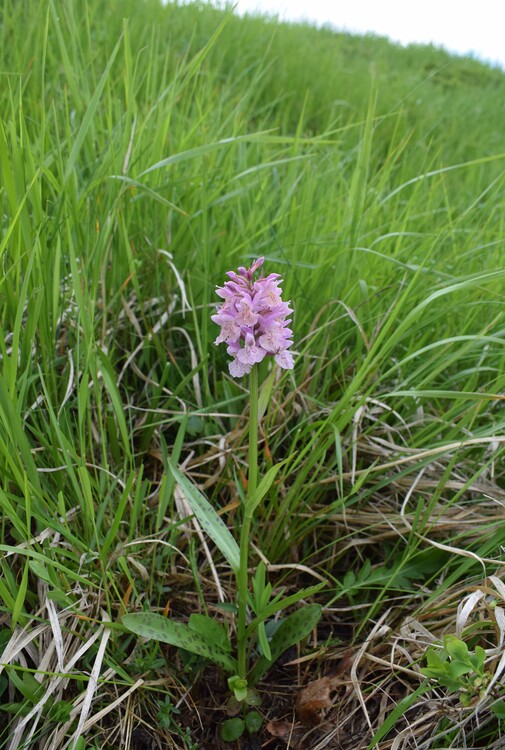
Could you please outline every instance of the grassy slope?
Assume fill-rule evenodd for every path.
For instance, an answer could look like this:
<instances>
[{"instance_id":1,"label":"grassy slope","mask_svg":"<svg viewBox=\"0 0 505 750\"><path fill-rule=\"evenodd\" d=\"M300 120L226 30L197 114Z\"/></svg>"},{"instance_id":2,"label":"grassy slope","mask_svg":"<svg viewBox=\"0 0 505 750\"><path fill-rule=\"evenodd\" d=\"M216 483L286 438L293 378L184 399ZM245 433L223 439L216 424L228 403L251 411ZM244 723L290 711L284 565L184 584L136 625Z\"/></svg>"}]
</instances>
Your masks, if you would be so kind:
<instances>
[{"instance_id":1,"label":"grassy slope","mask_svg":"<svg viewBox=\"0 0 505 750\"><path fill-rule=\"evenodd\" d=\"M262 254L285 278L285 293L295 306L297 368L281 380L265 422L264 464L289 456L279 487L260 511L255 533L257 546L273 565L302 563L332 582L326 597L335 655L350 642L359 648L382 615L395 634L406 617L437 624L436 609L448 601L445 629L454 631L456 605L487 575L499 570L505 537L503 511L503 197L505 79L499 71L428 48L399 49L384 41L234 17L202 7L163 7L155 1L7 2L2 8L0 167L2 277L0 291L0 458L2 643L17 623L33 635L32 651L4 670L0 689L10 702L36 703L30 670L57 671L85 643L70 690L48 674L64 712L85 688L93 664L106 680L87 717L98 738L104 729L96 713L142 677L149 681L156 648L133 651L132 639L100 629L98 620L117 618L122 606L172 607L177 615L202 605L192 577L196 570L207 601L217 597L206 555L181 527L170 482L162 475L167 454L186 461L186 468L217 505L236 504L235 478L245 466L243 387L224 376L226 356L211 344L216 332L208 316L225 271ZM46 709L37 725L31 719L19 734L25 742L58 747L77 730ZM55 620L49 629L50 602L71 607L61 619L66 656L42 662L48 644L58 642ZM154 717L160 707L147 688L130 693ZM161 692L177 700L181 671L173 666ZM482 609L483 646L493 646L492 616ZM480 720L495 741L500 731L490 712ZM295 588L301 579L294 571L277 580ZM230 575L219 561L216 573L226 591ZM190 747L172 725L173 746ZM380 678L363 666L363 685ZM446 747L462 740L452 725ZM379 679L398 683L393 669ZM14 731L9 715L2 739ZM227 517L230 527L239 522L234 510ZM409 690L420 683L412 672ZM441 694L440 705L456 700Z\"/></svg>"}]
</instances>

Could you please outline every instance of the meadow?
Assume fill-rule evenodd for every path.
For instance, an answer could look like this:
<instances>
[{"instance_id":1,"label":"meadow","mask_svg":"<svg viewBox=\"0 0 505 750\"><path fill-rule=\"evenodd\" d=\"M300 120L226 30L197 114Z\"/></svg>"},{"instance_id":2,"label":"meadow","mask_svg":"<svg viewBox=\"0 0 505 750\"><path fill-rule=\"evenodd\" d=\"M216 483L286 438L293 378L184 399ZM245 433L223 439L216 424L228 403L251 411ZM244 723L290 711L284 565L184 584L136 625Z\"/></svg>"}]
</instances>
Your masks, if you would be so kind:
<instances>
[{"instance_id":1,"label":"meadow","mask_svg":"<svg viewBox=\"0 0 505 750\"><path fill-rule=\"evenodd\" d=\"M456 58L432 47L400 47L383 40L234 14L198 3L181 6L156 0L4 0L0 13L0 533L0 748L51 750L253 748L388 750L505 747L505 414L504 73L469 58ZM184 623L193 613L212 616L234 640L234 577L224 557L194 517L170 463L204 493L234 536L239 535L248 467L248 380L229 377L225 348L213 344L219 330L211 320L226 273L259 258L284 278L283 293L293 306L294 370L279 370L260 423L258 454L260 475L282 463L254 516L250 554L251 570L263 561L274 590L288 597L317 583L325 586L291 608L321 604L322 618L300 644L289 647L259 682L261 727L231 744L220 737L219 725L229 714L227 682L218 668L192 653L134 635L121 624L124 614L149 610ZM269 378L269 366L262 362L260 381Z\"/></svg>"}]
</instances>

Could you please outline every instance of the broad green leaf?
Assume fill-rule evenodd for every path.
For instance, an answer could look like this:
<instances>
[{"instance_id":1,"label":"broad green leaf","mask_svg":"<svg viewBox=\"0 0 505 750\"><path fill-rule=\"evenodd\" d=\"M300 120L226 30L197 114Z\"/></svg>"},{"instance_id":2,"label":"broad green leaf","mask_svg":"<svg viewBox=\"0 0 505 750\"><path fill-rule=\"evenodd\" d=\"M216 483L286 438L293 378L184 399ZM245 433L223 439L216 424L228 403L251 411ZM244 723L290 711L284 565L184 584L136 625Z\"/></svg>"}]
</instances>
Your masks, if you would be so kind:
<instances>
[{"instance_id":1,"label":"broad green leaf","mask_svg":"<svg viewBox=\"0 0 505 750\"><path fill-rule=\"evenodd\" d=\"M249 688L247 691L247 695L245 701L246 704L250 706L254 706L258 707L262 704L262 700L261 696L257 690Z\"/></svg>"},{"instance_id":2,"label":"broad green leaf","mask_svg":"<svg viewBox=\"0 0 505 750\"><path fill-rule=\"evenodd\" d=\"M229 677L227 681L229 689L233 692L233 698L236 703L237 707L245 700L248 694L247 683L247 679L245 679L236 674Z\"/></svg>"},{"instance_id":3,"label":"broad green leaf","mask_svg":"<svg viewBox=\"0 0 505 750\"><path fill-rule=\"evenodd\" d=\"M19 691L29 704L35 704L41 698L44 691L44 686L36 680L32 674L28 672L23 672L20 676L15 669L9 671L9 679Z\"/></svg>"},{"instance_id":4,"label":"broad green leaf","mask_svg":"<svg viewBox=\"0 0 505 750\"><path fill-rule=\"evenodd\" d=\"M423 676L433 679L439 679L447 674L446 669L438 668L431 668L427 667L425 668L421 668L420 671Z\"/></svg>"},{"instance_id":5,"label":"broad green leaf","mask_svg":"<svg viewBox=\"0 0 505 750\"><path fill-rule=\"evenodd\" d=\"M239 704L246 700L248 692L247 686L247 681L244 681L246 684L245 686L239 686L232 689L234 698Z\"/></svg>"},{"instance_id":6,"label":"broad green leaf","mask_svg":"<svg viewBox=\"0 0 505 750\"><path fill-rule=\"evenodd\" d=\"M439 684L447 688L451 692L458 692L462 686L462 683L460 679L448 675L437 677Z\"/></svg>"},{"instance_id":7,"label":"broad green leaf","mask_svg":"<svg viewBox=\"0 0 505 750\"><path fill-rule=\"evenodd\" d=\"M221 723L219 730L221 739L227 742L233 742L241 737L245 729L245 724L244 720L238 717L233 717L235 718L228 719Z\"/></svg>"},{"instance_id":8,"label":"broad green leaf","mask_svg":"<svg viewBox=\"0 0 505 750\"><path fill-rule=\"evenodd\" d=\"M447 672L451 677L458 678L463 675L467 674L473 671L473 667L467 662L463 662L456 659L453 659L447 667Z\"/></svg>"},{"instance_id":9,"label":"broad green leaf","mask_svg":"<svg viewBox=\"0 0 505 750\"><path fill-rule=\"evenodd\" d=\"M498 702L491 706L491 709L497 718L504 720L505 720L505 701L503 700L498 701Z\"/></svg>"},{"instance_id":10,"label":"broad green leaf","mask_svg":"<svg viewBox=\"0 0 505 750\"><path fill-rule=\"evenodd\" d=\"M54 584L47 569L45 565L35 560L29 560L28 565L29 563L30 570L40 579L50 584Z\"/></svg>"},{"instance_id":11,"label":"broad green leaf","mask_svg":"<svg viewBox=\"0 0 505 750\"><path fill-rule=\"evenodd\" d=\"M157 613L135 613L122 616L122 623L127 629L143 637L152 639L181 648L208 659L231 672L236 672L237 668L236 661L218 646L209 642L199 633L192 629L186 624L173 621Z\"/></svg>"},{"instance_id":12,"label":"broad green leaf","mask_svg":"<svg viewBox=\"0 0 505 750\"><path fill-rule=\"evenodd\" d=\"M345 590L353 588L354 585L356 581L356 576L354 572L355 571L349 570L344 576L342 584L343 584L344 591Z\"/></svg>"},{"instance_id":13,"label":"broad green leaf","mask_svg":"<svg viewBox=\"0 0 505 750\"><path fill-rule=\"evenodd\" d=\"M469 658L476 672L481 673L483 672L486 655L485 651L481 646L476 646L474 654L469 654Z\"/></svg>"},{"instance_id":14,"label":"broad green leaf","mask_svg":"<svg viewBox=\"0 0 505 750\"><path fill-rule=\"evenodd\" d=\"M271 660L265 657L261 657L253 668L248 679L250 685L256 684L261 677L265 674L273 663L289 648L299 642L309 634L317 624L321 616L322 608L319 604L310 604L299 609L290 615L281 623L270 642Z\"/></svg>"},{"instance_id":15,"label":"broad green leaf","mask_svg":"<svg viewBox=\"0 0 505 750\"><path fill-rule=\"evenodd\" d=\"M191 508L203 528L228 561L233 571L237 574L240 563L240 553L238 545L223 521L201 492L171 463L168 464L175 479L182 489Z\"/></svg>"},{"instance_id":16,"label":"broad green leaf","mask_svg":"<svg viewBox=\"0 0 505 750\"><path fill-rule=\"evenodd\" d=\"M247 732L252 735L260 730L263 723L263 718L258 711L251 711L246 714L244 721Z\"/></svg>"},{"instance_id":17,"label":"broad green leaf","mask_svg":"<svg viewBox=\"0 0 505 750\"><path fill-rule=\"evenodd\" d=\"M468 645L455 636L446 636L444 639L444 647L448 654L454 659L464 662L469 663L468 654Z\"/></svg>"},{"instance_id":18,"label":"broad green leaf","mask_svg":"<svg viewBox=\"0 0 505 750\"><path fill-rule=\"evenodd\" d=\"M201 635L207 641L216 645L223 650L227 652L231 652L231 644L225 627L212 618L202 614L194 613L190 615L188 625L191 630Z\"/></svg>"},{"instance_id":19,"label":"broad green leaf","mask_svg":"<svg viewBox=\"0 0 505 750\"><path fill-rule=\"evenodd\" d=\"M429 648L426 654L427 661L428 667L438 669L445 671L445 667L447 659L443 659L439 652L433 648Z\"/></svg>"}]
</instances>

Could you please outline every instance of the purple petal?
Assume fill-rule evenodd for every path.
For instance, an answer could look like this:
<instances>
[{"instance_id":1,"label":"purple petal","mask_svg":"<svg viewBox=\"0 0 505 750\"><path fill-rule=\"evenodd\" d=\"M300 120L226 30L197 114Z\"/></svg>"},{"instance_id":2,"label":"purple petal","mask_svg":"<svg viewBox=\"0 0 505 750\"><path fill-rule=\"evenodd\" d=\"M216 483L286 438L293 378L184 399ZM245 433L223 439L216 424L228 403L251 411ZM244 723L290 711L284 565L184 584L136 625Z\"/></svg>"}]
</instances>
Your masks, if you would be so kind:
<instances>
[{"instance_id":1,"label":"purple petal","mask_svg":"<svg viewBox=\"0 0 505 750\"><path fill-rule=\"evenodd\" d=\"M234 377L238 378L250 373L251 369L251 365L245 364L240 362L236 359L234 359L228 364L230 374Z\"/></svg>"},{"instance_id":2,"label":"purple petal","mask_svg":"<svg viewBox=\"0 0 505 750\"><path fill-rule=\"evenodd\" d=\"M285 350L281 350L283 351L278 352L274 357L275 362L283 369L294 369L294 362L293 357L289 351Z\"/></svg>"}]
</instances>

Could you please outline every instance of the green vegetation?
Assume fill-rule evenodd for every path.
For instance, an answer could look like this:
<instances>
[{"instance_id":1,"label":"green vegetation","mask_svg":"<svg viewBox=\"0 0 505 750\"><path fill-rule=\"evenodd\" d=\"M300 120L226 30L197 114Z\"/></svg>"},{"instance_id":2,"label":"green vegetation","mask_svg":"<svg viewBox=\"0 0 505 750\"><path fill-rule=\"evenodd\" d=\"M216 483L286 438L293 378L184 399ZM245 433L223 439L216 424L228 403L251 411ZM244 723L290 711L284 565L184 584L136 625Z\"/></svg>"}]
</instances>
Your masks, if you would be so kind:
<instances>
[{"instance_id":1,"label":"green vegetation","mask_svg":"<svg viewBox=\"0 0 505 750\"><path fill-rule=\"evenodd\" d=\"M169 461L204 492L237 539L247 460L247 382L228 377L224 348L212 345L218 329L209 319L226 271L265 255L265 269L282 273L284 297L294 304L296 370L281 375L260 426L260 473L283 461L274 483L254 515L252 565L263 559L275 591L289 594L324 580L328 586L309 600L324 607L321 622L299 651L288 652L257 685L268 698L257 710L265 720L260 737L270 747L412 748L500 747L503 740L505 486L504 139L505 75L481 64L426 47L399 48L385 41L248 18L198 5L165 7L157 0L4 0L0 14L0 357L0 748L141 748L156 740L175 750L218 747L227 694L226 678L201 657L128 634L120 621L125 613L153 611L187 624L191 614L207 614L223 625L232 639L231 567L201 530L169 468ZM446 636L456 636L474 656L486 681L462 702L458 693L420 671L455 662L434 655ZM318 699L308 700L302 688L320 678ZM271 639L279 622L269 621L264 632Z\"/></svg>"}]
</instances>

